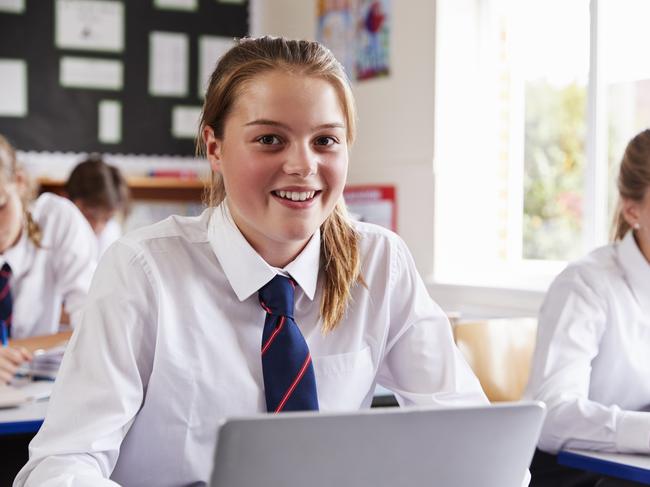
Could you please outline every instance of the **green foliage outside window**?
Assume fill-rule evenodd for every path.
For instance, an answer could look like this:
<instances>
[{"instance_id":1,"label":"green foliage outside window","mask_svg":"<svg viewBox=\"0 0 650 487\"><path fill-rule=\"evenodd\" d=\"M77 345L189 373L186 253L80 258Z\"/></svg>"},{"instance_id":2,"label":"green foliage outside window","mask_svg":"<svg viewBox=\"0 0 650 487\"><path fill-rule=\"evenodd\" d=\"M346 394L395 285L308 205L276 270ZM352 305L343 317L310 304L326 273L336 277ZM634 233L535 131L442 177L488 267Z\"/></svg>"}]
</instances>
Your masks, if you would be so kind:
<instances>
[{"instance_id":1,"label":"green foliage outside window","mask_svg":"<svg viewBox=\"0 0 650 487\"><path fill-rule=\"evenodd\" d=\"M585 158L586 106L586 88L575 83L562 87L556 87L542 81L528 83L526 87L524 187L523 259L572 260L582 253L583 195Z\"/></svg>"}]
</instances>

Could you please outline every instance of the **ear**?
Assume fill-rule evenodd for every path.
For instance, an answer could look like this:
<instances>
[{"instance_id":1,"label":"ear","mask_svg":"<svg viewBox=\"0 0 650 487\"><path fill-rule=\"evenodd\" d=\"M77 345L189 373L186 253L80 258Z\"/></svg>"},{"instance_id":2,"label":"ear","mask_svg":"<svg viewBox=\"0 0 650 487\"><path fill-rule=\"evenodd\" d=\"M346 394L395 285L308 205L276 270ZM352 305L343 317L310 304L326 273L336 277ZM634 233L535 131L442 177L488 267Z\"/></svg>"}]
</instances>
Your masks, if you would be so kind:
<instances>
[{"instance_id":1,"label":"ear","mask_svg":"<svg viewBox=\"0 0 650 487\"><path fill-rule=\"evenodd\" d=\"M205 145L207 158L210 163L211 169L215 172L221 172L221 168L223 144L222 139L215 136L213 129L209 126L204 126L202 133L203 141Z\"/></svg>"},{"instance_id":2,"label":"ear","mask_svg":"<svg viewBox=\"0 0 650 487\"><path fill-rule=\"evenodd\" d=\"M622 214L627 223L633 228L635 224L639 222L640 217L641 213L641 207L640 203L631 199L626 198L622 200Z\"/></svg>"}]
</instances>

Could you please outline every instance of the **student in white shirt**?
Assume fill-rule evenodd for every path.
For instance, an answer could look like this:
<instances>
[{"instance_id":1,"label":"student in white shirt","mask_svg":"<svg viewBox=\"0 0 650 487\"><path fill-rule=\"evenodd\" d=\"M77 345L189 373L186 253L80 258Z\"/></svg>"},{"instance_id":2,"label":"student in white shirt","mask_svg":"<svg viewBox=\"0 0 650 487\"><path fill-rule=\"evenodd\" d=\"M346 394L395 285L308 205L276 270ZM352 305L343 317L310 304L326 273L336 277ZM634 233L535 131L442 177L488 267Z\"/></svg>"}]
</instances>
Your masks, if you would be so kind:
<instances>
[{"instance_id":1,"label":"student in white shirt","mask_svg":"<svg viewBox=\"0 0 650 487\"><path fill-rule=\"evenodd\" d=\"M130 192L126 181L117 167L106 163L97 155L91 155L89 158L77 164L70 174L65 185L66 195L79 209L89 222L96 236L98 251L98 257L102 255L108 246L118 239L122 234L120 224L117 220L125 217L129 206Z\"/></svg>"},{"instance_id":2,"label":"student in white shirt","mask_svg":"<svg viewBox=\"0 0 650 487\"><path fill-rule=\"evenodd\" d=\"M12 338L24 338L30 336L52 334L58 331L63 303L74 327L80 319L79 313L87 293L95 266L95 248L91 230L81 214L69 201L51 194L44 194L30 203L30 193L26 176L17 164L14 150L4 137L0 136L0 256L2 309L0 319L4 321ZM0 350L0 382L6 382L12 378L18 366L32 357L26 350L3 346Z\"/></svg>"},{"instance_id":3,"label":"student in white shirt","mask_svg":"<svg viewBox=\"0 0 650 487\"><path fill-rule=\"evenodd\" d=\"M595 250L585 257L569 265L551 285L540 313L536 348L526 397L546 402L548 411L536 456L531 469L533 486L560 485L613 485L593 476L557 466L555 456L560 449L571 448L630 453L650 453L650 350L650 130L645 130L630 141L621 162L618 184L620 198L613 244Z\"/></svg>"},{"instance_id":4,"label":"student in white shirt","mask_svg":"<svg viewBox=\"0 0 650 487\"><path fill-rule=\"evenodd\" d=\"M269 411L262 344L267 315L263 288L290 275L295 285L295 320L310 352L291 387L316 386L318 408L324 412L369 408L376 383L393 390L402 405L463 405L487 403L479 383L453 343L450 325L442 310L431 300L403 240L382 227L349 221L342 198L355 123L352 94L342 69L330 52L317 43L265 37L241 40L221 59L210 81L201 122L201 146L214 171L210 208L198 217L173 217L123 237L107 251L94 278L81 326L69 345L43 427L30 446L30 460L16 479L14 486L152 486L205 485L209 480L219 421L224 417ZM297 330L283 316L271 335L285 339L284 330Z\"/></svg>"}]
</instances>

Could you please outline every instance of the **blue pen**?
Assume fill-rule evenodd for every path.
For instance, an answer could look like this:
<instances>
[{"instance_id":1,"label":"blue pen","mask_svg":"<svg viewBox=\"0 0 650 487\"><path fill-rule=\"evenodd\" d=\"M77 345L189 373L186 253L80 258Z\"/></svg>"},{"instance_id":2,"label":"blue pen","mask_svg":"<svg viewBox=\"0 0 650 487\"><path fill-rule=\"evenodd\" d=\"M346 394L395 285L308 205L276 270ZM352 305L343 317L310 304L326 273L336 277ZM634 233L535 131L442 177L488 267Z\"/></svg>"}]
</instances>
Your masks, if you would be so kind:
<instances>
[{"instance_id":1,"label":"blue pen","mask_svg":"<svg viewBox=\"0 0 650 487\"><path fill-rule=\"evenodd\" d=\"M8 330L6 322L4 320L0 320L2 344L2 347L7 347L8 345Z\"/></svg>"}]
</instances>

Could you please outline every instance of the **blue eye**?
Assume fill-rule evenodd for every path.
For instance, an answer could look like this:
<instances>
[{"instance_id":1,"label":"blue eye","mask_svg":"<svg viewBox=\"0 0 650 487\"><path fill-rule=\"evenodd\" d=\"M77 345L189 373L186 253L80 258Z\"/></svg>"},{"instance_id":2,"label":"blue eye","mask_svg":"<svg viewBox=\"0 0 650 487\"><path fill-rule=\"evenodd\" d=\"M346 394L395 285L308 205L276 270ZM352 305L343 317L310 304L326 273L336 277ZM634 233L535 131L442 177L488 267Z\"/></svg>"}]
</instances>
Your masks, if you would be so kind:
<instances>
[{"instance_id":1,"label":"blue eye","mask_svg":"<svg viewBox=\"0 0 650 487\"><path fill-rule=\"evenodd\" d=\"M263 145L277 145L281 143L280 138L274 135L263 135L256 140Z\"/></svg>"},{"instance_id":2,"label":"blue eye","mask_svg":"<svg viewBox=\"0 0 650 487\"><path fill-rule=\"evenodd\" d=\"M321 136L323 137L319 137L315 140L315 144L319 146L324 146L329 147L339 142L336 138L329 136Z\"/></svg>"}]
</instances>

